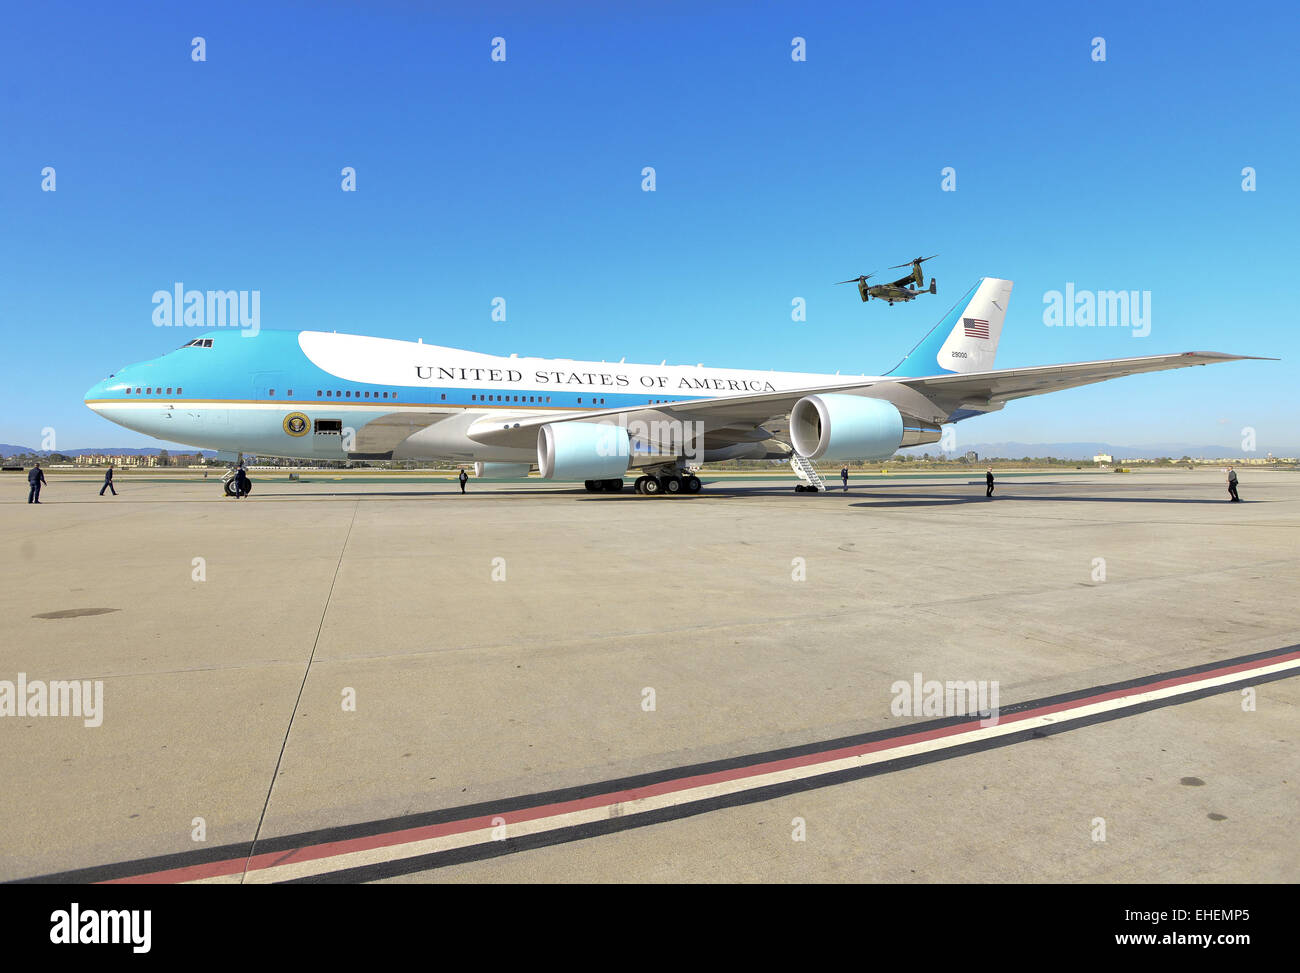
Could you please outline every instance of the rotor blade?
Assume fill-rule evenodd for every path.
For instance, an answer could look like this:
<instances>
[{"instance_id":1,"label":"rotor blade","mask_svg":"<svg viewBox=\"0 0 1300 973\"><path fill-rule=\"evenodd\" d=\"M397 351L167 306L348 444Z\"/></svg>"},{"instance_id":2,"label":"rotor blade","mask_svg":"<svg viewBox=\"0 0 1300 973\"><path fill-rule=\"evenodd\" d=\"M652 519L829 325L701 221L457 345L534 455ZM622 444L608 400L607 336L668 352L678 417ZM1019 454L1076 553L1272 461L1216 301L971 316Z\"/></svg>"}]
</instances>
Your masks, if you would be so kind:
<instances>
[{"instance_id":1,"label":"rotor blade","mask_svg":"<svg viewBox=\"0 0 1300 973\"><path fill-rule=\"evenodd\" d=\"M918 263L922 263L939 255L935 254L928 257L918 258L912 261L907 262L907 263L891 267L888 269L901 269Z\"/></svg>"}]
</instances>

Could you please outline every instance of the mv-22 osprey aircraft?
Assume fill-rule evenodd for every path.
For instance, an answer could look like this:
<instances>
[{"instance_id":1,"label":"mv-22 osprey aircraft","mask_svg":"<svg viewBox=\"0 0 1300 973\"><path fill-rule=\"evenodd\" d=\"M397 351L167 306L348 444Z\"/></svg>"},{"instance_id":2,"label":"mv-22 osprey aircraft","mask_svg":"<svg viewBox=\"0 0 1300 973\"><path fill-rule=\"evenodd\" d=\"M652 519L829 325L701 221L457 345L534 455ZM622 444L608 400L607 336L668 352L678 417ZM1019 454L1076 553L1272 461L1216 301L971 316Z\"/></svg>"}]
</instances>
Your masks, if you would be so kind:
<instances>
[{"instance_id":1,"label":"mv-22 osprey aircraft","mask_svg":"<svg viewBox=\"0 0 1300 973\"><path fill-rule=\"evenodd\" d=\"M522 476L537 468L546 480L583 481L589 491L621 490L630 471L640 494L698 492L700 464L731 459L788 459L806 491L822 486L813 464L883 460L902 447L937 442L943 425L998 411L1009 401L1129 375L1252 357L1198 352L997 370L993 366L1013 282L985 277L978 281L894 369L878 377L840 375L493 356L416 342L315 331L215 331L158 358L126 366L86 392L86 406L120 425L171 442L213 449L232 461L237 453L324 460L446 460L477 464L480 475Z\"/></svg>"},{"instance_id":2,"label":"mv-22 osprey aircraft","mask_svg":"<svg viewBox=\"0 0 1300 973\"><path fill-rule=\"evenodd\" d=\"M913 300L919 295L924 293L937 294L937 280L932 276L927 290L921 264L938 256L937 254L929 257L916 258L906 264L893 266L887 269L899 269L910 266L912 271L908 275L893 282L867 286L866 281L874 277L874 273L839 282L837 284L856 283L863 303L874 297L878 300L886 300L890 307L896 302L905 302Z\"/></svg>"}]
</instances>

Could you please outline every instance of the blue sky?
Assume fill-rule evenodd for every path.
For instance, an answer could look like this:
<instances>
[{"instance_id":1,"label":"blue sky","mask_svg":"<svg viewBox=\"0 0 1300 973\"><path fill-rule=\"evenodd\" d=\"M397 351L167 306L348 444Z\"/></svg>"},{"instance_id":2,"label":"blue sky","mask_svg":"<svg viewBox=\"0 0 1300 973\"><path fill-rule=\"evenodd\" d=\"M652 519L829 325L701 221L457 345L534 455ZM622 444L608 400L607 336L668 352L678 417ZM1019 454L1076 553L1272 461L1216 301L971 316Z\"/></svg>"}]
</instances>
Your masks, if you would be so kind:
<instances>
[{"instance_id":1,"label":"blue sky","mask_svg":"<svg viewBox=\"0 0 1300 973\"><path fill-rule=\"evenodd\" d=\"M0 44L0 332L6 376L0 395L0 441L36 446L49 426L62 447L153 445L84 408L84 390L117 367L170 350L195 334L152 326L152 293L173 287L260 290L262 328L316 328L415 339L491 352L852 373L887 371L980 275L1016 280L997 365L1005 367L1205 349L1285 358L1144 376L1025 401L958 428L966 440L1238 443L1242 426L1255 427L1260 451L1297 448L1295 283L1299 80L1291 48L1300 20L1295 5L1087 4L829 4L775 3L539 4L303 3L50 3L10 6ZM1152 329L1144 339L1125 328L1046 328L1042 296L1070 282L1080 289L1150 291ZM933 252L940 293L904 306L862 305L841 279ZM342 167L356 167L357 192L340 191ZM42 167L55 166L57 191L41 192ZM807 300L807 322L790 321L792 298ZM206 62L191 61L191 37L206 39ZM656 192L642 192L642 167L656 168ZM956 192L940 191L943 167L956 169ZM491 300L506 298L507 321L491 321ZM806 38L807 61L791 60L793 37ZM1243 167L1257 170L1257 191L1242 192ZM495 36L506 39L506 61L490 59ZM1094 36L1106 39L1106 61L1091 59Z\"/></svg>"}]
</instances>

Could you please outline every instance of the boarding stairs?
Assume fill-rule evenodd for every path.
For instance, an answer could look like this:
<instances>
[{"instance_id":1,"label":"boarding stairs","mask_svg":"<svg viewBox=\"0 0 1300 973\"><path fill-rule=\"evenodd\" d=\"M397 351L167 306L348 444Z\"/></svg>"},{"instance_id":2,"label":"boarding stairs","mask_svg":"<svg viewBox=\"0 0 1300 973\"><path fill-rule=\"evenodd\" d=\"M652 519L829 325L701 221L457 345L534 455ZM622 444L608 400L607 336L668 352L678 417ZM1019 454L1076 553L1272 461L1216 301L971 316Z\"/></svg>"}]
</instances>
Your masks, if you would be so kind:
<instances>
[{"instance_id":1,"label":"boarding stairs","mask_svg":"<svg viewBox=\"0 0 1300 973\"><path fill-rule=\"evenodd\" d=\"M791 455L790 462L791 468L800 479L808 484L815 492L825 492L827 488L824 482L810 461L796 452Z\"/></svg>"}]
</instances>

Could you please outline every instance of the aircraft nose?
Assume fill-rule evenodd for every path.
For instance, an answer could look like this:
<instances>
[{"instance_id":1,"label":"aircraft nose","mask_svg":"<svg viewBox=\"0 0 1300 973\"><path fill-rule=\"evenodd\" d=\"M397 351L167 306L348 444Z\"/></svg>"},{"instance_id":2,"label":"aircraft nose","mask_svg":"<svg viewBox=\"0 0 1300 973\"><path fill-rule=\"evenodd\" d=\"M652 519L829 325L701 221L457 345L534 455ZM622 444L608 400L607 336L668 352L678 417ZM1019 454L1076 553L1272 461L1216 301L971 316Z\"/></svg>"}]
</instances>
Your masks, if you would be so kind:
<instances>
[{"instance_id":1,"label":"aircraft nose","mask_svg":"<svg viewBox=\"0 0 1300 973\"><path fill-rule=\"evenodd\" d=\"M84 396L84 402L93 411L100 412L99 406L103 403L99 401L108 398L107 391L108 380L104 379L90 387L86 392Z\"/></svg>"}]
</instances>

